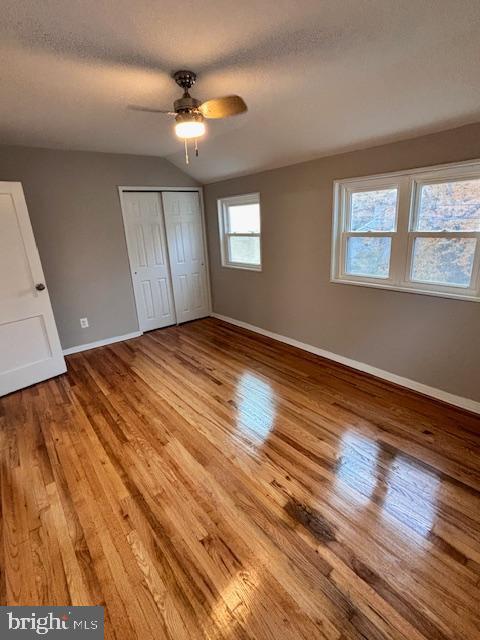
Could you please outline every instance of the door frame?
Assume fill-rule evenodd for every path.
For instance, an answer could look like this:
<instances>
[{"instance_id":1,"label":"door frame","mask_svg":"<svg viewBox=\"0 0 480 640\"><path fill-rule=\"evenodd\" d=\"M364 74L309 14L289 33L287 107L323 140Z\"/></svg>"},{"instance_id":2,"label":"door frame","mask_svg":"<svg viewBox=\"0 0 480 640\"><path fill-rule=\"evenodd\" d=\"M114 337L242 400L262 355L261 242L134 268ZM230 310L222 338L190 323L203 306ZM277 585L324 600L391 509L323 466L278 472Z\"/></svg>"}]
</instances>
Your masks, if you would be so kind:
<instances>
[{"instance_id":1,"label":"door frame","mask_svg":"<svg viewBox=\"0 0 480 640\"><path fill-rule=\"evenodd\" d=\"M197 192L199 196L201 217L202 235L207 281L207 294L208 314L211 315L212 311L212 302L210 276L209 260L206 229L206 220L203 193L203 187L174 187L152 186L123 186L118 186L118 190L122 215L124 233L125 247L129 263L130 271L130 278L133 292L133 284L132 271L128 249L126 235L126 220L123 197L124 192L157 192L161 194L161 192ZM138 312L136 300L134 296L138 330L142 334L138 317ZM176 324L178 327L178 320Z\"/></svg>"}]
</instances>

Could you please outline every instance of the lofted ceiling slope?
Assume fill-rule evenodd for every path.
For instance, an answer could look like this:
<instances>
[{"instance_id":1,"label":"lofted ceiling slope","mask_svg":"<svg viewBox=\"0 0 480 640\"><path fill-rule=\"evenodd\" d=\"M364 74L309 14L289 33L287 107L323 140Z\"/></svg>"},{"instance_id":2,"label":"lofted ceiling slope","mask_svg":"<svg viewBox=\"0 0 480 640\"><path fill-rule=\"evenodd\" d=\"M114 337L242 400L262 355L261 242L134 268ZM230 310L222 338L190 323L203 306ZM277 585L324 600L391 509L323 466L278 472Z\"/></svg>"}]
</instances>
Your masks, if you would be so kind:
<instances>
[{"instance_id":1,"label":"lofted ceiling slope","mask_svg":"<svg viewBox=\"0 0 480 640\"><path fill-rule=\"evenodd\" d=\"M1 143L164 156L202 182L297 162L323 155L428 133L480 120L479 62L480 58L480 2L476 0L321 0L172 1L130 0L37 1L3 0L0 33L1 68L0 131ZM235 93L244 96L250 111L231 120L210 122L206 139L201 141L200 156L185 167L180 143L173 134L171 120L165 116L129 111L128 103L168 109L180 93L169 75L178 68L191 68L200 75L192 93L201 99Z\"/></svg>"}]
</instances>

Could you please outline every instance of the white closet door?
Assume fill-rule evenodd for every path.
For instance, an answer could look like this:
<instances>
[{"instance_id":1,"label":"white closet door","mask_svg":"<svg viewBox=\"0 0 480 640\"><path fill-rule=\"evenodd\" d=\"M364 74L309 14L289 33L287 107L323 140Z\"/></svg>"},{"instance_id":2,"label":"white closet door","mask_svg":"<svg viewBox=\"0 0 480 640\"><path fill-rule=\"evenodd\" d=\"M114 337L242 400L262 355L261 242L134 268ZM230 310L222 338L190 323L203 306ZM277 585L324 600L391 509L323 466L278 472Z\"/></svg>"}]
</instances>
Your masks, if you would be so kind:
<instances>
[{"instance_id":1,"label":"white closet door","mask_svg":"<svg viewBox=\"0 0 480 640\"><path fill-rule=\"evenodd\" d=\"M66 368L40 260L34 238L21 183L15 182L0 182L0 396L65 372Z\"/></svg>"},{"instance_id":2,"label":"white closet door","mask_svg":"<svg viewBox=\"0 0 480 640\"><path fill-rule=\"evenodd\" d=\"M178 323L188 321L207 316L209 312L207 280L203 239L202 218L198 192L163 192L162 197L169 251L172 279Z\"/></svg>"},{"instance_id":3,"label":"white closet door","mask_svg":"<svg viewBox=\"0 0 480 640\"><path fill-rule=\"evenodd\" d=\"M128 251L140 330L152 330L170 325L176 322L168 258L168 254L160 193L152 192L124 192L122 197L124 218Z\"/></svg>"}]
</instances>

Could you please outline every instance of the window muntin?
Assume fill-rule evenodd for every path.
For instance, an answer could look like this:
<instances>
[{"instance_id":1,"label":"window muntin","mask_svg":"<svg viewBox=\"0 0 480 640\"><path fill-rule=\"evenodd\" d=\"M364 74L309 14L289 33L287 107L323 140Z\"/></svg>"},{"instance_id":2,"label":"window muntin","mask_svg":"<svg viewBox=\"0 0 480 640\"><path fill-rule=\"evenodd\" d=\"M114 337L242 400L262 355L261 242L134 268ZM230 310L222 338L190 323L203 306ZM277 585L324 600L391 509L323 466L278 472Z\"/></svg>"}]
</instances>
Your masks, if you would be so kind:
<instances>
[{"instance_id":1,"label":"window muntin","mask_svg":"<svg viewBox=\"0 0 480 640\"><path fill-rule=\"evenodd\" d=\"M225 198L218 201L219 225L221 243L222 265L230 267L257 270L261 270L261 229L260 204L258 194L248 194L248 195Z\"/></svg>"},{"instance_id":2,"label":"window muntin","mask_svg":"<svg viewBox=\"0 0 480 640\"><path fill-rule=\"evenodd\" d=\"M480 301L480 163L466 163L423 170L335 182L334 229L332 261L332 281L376 286Z\"/></svg>"}]
</instances>

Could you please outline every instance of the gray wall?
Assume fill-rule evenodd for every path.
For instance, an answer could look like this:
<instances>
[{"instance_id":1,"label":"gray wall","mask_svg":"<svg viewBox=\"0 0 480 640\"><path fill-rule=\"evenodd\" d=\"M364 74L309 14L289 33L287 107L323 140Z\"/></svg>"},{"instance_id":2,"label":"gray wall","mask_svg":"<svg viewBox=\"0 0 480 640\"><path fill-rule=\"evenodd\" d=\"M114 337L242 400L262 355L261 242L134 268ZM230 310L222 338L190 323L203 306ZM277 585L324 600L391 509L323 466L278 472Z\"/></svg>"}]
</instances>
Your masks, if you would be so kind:
<instances>
[{"instance_id":1,"label":"gray wall","mask_svg":"<svg viewBox=\"0 0 480 640\"><path fill-rule=\"evenodd\" d=\"M480 157L480 123L428 136L326 158L207 185L205 191L214 312L225 315L455 394L480 401L480 303L415 294L330 283L331 232L333 180ZM223 268L220 259L216 198L257 191L261 195L263 269L261 273Z\"/></svg>"},{"instance_id":2,"label":"gray wall","mask_svg":"<svg viewBox=\"0 0 480 640\"><path fill-rule=\"evenodd\" d=\"M62 345L65 348L132 332L138 329L117 185L151 186L193 186L196 182L166 160L152 157L64 151L2 146L0 150L0 179L6 181L22 181L32 224L52 302ZM79 317L89 317L90 328L80 329Z\"/></svg>"}]
</instances>

